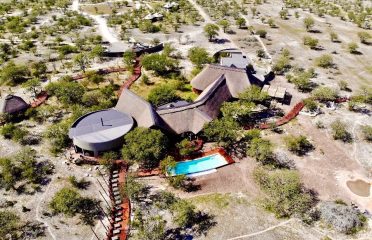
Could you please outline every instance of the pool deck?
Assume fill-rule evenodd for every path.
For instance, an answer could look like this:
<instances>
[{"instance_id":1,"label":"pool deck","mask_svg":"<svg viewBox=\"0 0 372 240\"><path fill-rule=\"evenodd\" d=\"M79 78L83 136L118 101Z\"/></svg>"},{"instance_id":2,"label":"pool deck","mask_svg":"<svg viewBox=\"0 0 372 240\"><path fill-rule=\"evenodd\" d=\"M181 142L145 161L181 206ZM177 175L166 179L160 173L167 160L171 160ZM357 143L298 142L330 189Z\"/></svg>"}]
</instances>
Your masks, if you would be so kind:
<instances>
[{"instance_id":1,"label":"pool deck","mask_svg":"<svg viewBox=\"0 0 372 240\"><path fill-rule=\"evenodd\" d=\"M195 153L192 157L188 156L184 158L182 158L182 161L193 160L197 158L199 158L216 154L221 154L225 159L228 163L228 164L232 164L236 162L232 159L232 158L224 149L219 147L220 148L216 148L209 151L203 152L196 154Z\"/></svg>"}]
</instances>

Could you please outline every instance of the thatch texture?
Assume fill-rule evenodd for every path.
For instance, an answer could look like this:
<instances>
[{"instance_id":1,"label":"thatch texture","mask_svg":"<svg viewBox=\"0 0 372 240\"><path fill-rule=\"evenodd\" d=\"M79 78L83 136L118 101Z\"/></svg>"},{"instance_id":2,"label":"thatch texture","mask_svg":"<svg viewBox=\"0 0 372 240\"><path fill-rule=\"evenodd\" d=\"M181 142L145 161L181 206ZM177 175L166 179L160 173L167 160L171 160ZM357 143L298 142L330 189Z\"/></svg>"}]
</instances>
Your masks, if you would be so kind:
<instances>
[{"instance_id":1,"label":"thatch texture","mask_svg":"<svg viewBox=\"0 0 372 240\"><path fill-rule=\"evenodd\" d=\"M28 104L20 97L12 95L7 95L4 99L0 99L0 112L3 113L14 114L19 113L25 111L29 108L29 104Z\"/></svg>"},{"instance_id":2,"label":"thatch texture","mask_svg":"<svg viewBox=\"0 0 372 240\"><path fill-rule=\"evenodd\" d=\"M248 77L247 71L244 69L235 68L209 64L204 67L204 68L191 82L192 88L203 91L217 79L223 75L225 75L226 80L229 90L234 98L237 98L239 94L251 85L251 83Z\"/></svg>"}]
</instances>

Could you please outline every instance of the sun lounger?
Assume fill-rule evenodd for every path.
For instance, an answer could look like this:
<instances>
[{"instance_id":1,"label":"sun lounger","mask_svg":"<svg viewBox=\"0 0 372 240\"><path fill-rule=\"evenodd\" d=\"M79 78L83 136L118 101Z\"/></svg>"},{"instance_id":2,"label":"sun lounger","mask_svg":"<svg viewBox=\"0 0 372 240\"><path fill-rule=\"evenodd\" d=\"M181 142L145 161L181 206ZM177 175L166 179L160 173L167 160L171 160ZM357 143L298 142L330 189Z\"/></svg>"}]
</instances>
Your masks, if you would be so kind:
<instances>
[{"instance_id":1,"label":"sun lounger","mask_svg":"<svg viewBox=\"0 0 372 240\"><path fill-rule=\"evenodd\" d=\"M112 239L110 240L119 240L119 236L114 236L110 238Z\"/></svg>"},{"instance_id":2,"label":"sun lounger","mask_svg":"<svg viewBox=\"0 0 372 240\"><path fill-rule=\"evenodd\" d=\"M118 183L112 183L111 186L114 187L118 187Z\"/></svg>"},{"instance_id":3,"label":"sun lounger","mask_svg":"<svg viewBox=\"0 0 372 240\"><path fill-rule=\"evenodd\" d=\"M115 215L117 217L119 217L123 215L122 211L118 211L120 212L116 212Z\"/></svg>"},{"instance_id":4,"label":"sun lounger","mask_svg":"<svg viewBox=\"0 0 372 240\"><path fill-rule=\"evenodd\" d=\"M114 228L118 228L121 227L121 223L116 223L115 225L114 223Z\"/></svg>"},{"instance_id":5,"label":"sun lounger","mask_svg":"<svg viewBox=\"0 0 372 240\"><path fill-rule=\"evenodd\" d=\"M119 170L115 170L114 169L113 174L118 174L119 172Z\"/></svg>"},{"instance_id":6,"label":"sun lounger","mask_svg":"<svg viewBox=\"0 0 372 240\"><path fill-rule=\"evenodd\" d=\"M120 231L120 229L115 229L113 232L114 235L120 234L121 229Z\"/></svg>"},{"instance_id":7,"label":"sun lounger","mask_svg":"<svg viewBox=\"0 0 372 240\"><path fill-rule=\"evenodd\" d=\"M122 201L120 200L116 200L115 203L117 205L121 205L122 203Z\"/></svg>"},{"instance_id":8,"label":"sun lounger","mask_svg":"<svg viewBox=\"0 0 372 240\"><path fill-rule=\"evenodd\" d=\"M113 186L112 191L119 191L119 188L118 187L114 187Z\"/></svg>"},{"instance_id":9,"label":"sun lounger","mask_svg":"<svg viewBox=\"0 0 372 240\"><path fill-rule=\"evenodd\" d=\"M119 176L119 174L114 174L113 173L112 178L118 178Z\"/></svg>"},{"instance_id":10,"label":"sun lounger","mask_svg":"<svg viewBox=\"0 0 372 240\"><path fill-rule=\"evenodd\" d=\"M122 218L120 217L116 217L115 220L116 223L118 223L122 221Z\"/></svg>"}]
</instances>

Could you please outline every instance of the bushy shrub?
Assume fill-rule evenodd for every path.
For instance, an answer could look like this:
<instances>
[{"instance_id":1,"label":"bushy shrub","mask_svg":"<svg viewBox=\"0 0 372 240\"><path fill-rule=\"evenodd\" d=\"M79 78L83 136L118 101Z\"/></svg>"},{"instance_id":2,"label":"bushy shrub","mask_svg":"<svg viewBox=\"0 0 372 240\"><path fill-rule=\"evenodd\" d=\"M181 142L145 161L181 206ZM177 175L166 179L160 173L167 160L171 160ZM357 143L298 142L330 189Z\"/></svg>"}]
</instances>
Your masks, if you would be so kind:
<instances>
[{"instance_id":1,"label":"bushy shrub","mask_svg":"<svg viewBox=\"0 0 372 240\"><path fill-rule=\"evenodd\" d=\"M353 234L360 230L364 225L367 219L359 211L349 206L343 204L339 204L330 202L326 202L320 205L321 219L338 231L347 234Z\"/></svg>"},{"instance_id":2,"label":"bushy shrub","mask_svg":"<svg viewBox=\"0 0 372 240\"><path fill-rule=\"evenodd\" d=\"M62 213L66 215L71 217L81 213L80 217L86 225L87 224L91 225L94 223L94 219L99 216L100 212L97 209L96 205L99 204L98 201L88 198L82 197L76 190L69 188L65 187L58 191L53 197L49 205L52 210L56 213Z\"/></svg>"},{"instance_id":3,"label":"bushy shrub","mask_svg":"<svg viewBox=\"0 0 372 240\"><path fill-rule=\"evenodd\" d=\"M247 150L247 154L252 157L253 157L258 161L263 163L267 163L271 161L273 157L273 147L272 143L268 140L267 140L260 138L254 138L250 143Z\"/></svg>"},{"instance_id":4,"label":"bushy shrub","mask_svg":"<svg viewBox=\"0 0 372 240\"><path fill-rule=\"evenodd\" d=\"M333 66L334 66L333 59L333 57L331 55L327 54L323 54L323 55L315 59L315 64L320 67L325 68L329 68Z\"/></svg>"},{"instance_id":5,"label":"bushy shrub","mask_svg":"<svg viewBox=\"0 0 372 240\"><path fill-rule=\"evenodd\" d=\"M267 196L262 201L262 205L268 210L274 213L278 217L289 217L293 215L303 215L312 208L316 200L313 195L305 191L300 180L299 174L297 171L285 169L279 169L270 171L262 167L259 167L254 170L253 175L256 182Z\"/></svg>"},{"instance_id":6,"label":"bushy shrub","mask_svg":"<svg viewBox=\"0 0 372 240\"><path fill-rule=\"evenodd\" d=\"M157 167L161 159L165 156L168 144L168 140L166 136L159 130L155 130L146 128L139 127L128 133L124 138L125 142L122 149L122 154L124 158L139 163L142 167L147 169Z\"/></svg>"},{"instance_id":7,"label":"bushy shrub","mask_svg":"<svg viewBox=\"0 0 372 240\"><path fill-rule=\"evenodd\" d=\"M335 89L328 87L324 87L322 86L317 88L313 91L312 92L312 97L317 100L320 101L334 101L337 99L338 95L338 91Z\"/></svg>"},{"instance_id":8,"label":"bushy shrub","mask_svg":"<svg viewBox=\"0 0 372 240\"><path fill-rule=\"evenodd\" d=\"M158 107L159 106L176 101L180 99L177 94L175 89L172 87L168 85L163 84L152 89L151 90L148 96L148 101L153 104L153 105Z\"/></svg>"},{"instance_id":9,"label":"bushy shrub","mask_svg":"<svg viewBox=\"0 0 372 240\"><path fill-rule=\"evenodd\" d=\"M300 156L304 155L311 150L315 148L314 147L311 143L305 136L301 135L296 137L296 136L291 135L286 137L285 138L285 142L288 149L290 151Z\"/></svg>"},{"instance_id":10,"label":"bushy shrub","mask_svg":"<svg viewBox=\"0 0 372 240\"><path fill-rule=\"evenodd\" d=\"M362 126L362 132L364 136L364 139L370 142L372 142L372 126L368 125L364 126Z\"/></svg>"},{"instance_id":11,"label":"bushy shrub","mask_svg":"<svg viewBox=\"0 0 372 240\"><path fill-rule=\"evenodd\" d=\"M352 136L347 130L347 125L343 122L341 120L337 119L331 124L332 134L334 139L337 140L341 140L344 142L352 142Z\"/></svg>"}]
</instances>

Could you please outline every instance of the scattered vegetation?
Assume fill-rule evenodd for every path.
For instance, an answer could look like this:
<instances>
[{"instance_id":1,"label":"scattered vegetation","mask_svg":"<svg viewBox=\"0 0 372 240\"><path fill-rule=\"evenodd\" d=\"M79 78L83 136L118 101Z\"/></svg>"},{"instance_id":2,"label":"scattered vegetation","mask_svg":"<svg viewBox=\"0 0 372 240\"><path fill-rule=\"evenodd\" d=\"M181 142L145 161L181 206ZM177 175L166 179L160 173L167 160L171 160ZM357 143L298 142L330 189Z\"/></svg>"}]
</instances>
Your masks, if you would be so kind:
<instances>
[{"instance_id":1,"label":"scattered vegetation","mask_svg":"<svg viewBox=\"0 0 372 240\"><path fill-rule=\"evenodd\" d=\"M332 134L334 139L337 140L341 140L344 142L352 142L352 136L347 130L347 125L339 119L337 119L331 124Z\"/></svg>"},{"instance_id":2,"label":"scattered vegetation","mask_svg":"<svg viewBox=\"0 0 372 240\"><path fill-rule=\"evenodd\" d=\"M71 188L65 187L58 191L54 196L49 204L50 208L56 213L61 213L67 216L71 217L79 214L82 221L86 224L93 225L96 218L100 215L99 209L98 211L96 205L100 203L96 200L89 198L83 197L75 190Z\"/></svg>"},{"instance_id":3,"label":"scattered vegetation","mask_svg":"<svg viewBox=\"0 0 372 240\"><path fill-rule=\"evenodd\" d=\"M305 155L305 154L313 149L314 149L314 147L311 143L304 135L297 136L290 135L284 138L288 150L300 156Z\"/></svg>"}]
</instances>

